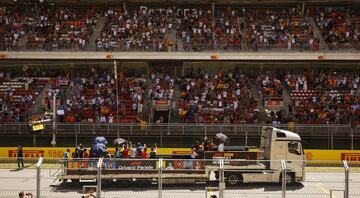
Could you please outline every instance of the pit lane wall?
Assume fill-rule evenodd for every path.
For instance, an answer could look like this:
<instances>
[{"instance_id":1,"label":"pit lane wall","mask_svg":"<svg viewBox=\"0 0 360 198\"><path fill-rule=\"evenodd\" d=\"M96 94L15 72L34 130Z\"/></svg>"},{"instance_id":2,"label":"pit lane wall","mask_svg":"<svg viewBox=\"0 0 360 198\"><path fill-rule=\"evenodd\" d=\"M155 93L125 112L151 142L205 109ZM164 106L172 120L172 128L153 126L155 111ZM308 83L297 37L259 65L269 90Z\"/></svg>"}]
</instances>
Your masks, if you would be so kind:
<instances>
[{"instance_id":1,"label":"pit lane wall","mask_svg":"<svg viewBox=\"0 0 360 198\"><path fill-rule=\"evenodd\" d=\"M305 156L308 161L321 161L328 160L335 161L339 160L356 161L360 161L360 150L315 150L311 149L309 150L305 150ZM42 156L46 158L62 158L64 153L68 149L65 147L24 147L23 150L24 157L31 158L37 158ZM191 152L190 148L158 148L157 153L163 155L180 154L190 154ZM16 157L17 151L16 153L17 147L0 147L0 156L5 158L10 157ZM108 148L109 152L112 153L114 152L114 148ZM70 152L74 152L74 148L70 148Z\"/></svg>"}]
</instances>

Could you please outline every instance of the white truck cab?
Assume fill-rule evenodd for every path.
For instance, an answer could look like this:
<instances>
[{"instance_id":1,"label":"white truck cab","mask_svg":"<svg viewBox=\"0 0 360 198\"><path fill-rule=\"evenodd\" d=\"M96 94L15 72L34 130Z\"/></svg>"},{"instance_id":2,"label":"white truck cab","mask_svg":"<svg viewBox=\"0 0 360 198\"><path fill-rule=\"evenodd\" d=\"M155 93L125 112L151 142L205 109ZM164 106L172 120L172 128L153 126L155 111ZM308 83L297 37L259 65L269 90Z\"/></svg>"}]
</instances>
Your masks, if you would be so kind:
<instances>
[{"instance_id":1,"label":"white truck cab","mask_svg":"<svg viewBox=\"0 0 360 198\"><path fill-rule=\"evenodd\" d=\"M264 174L243 174L244 182L263 182L267 181L272 182L279 182L282 177L281 172L281 165L280 161L285 159L287 167L286 181L289 183L294 182L299 182L305 180L304 167L305 160L300 136L293 132L285 130L272 127L263 127L262 130L261 135L260 156L260 160L264 160L262 163L266 166L266 170L270 170L268 172L264 172Z\"/></svg>"}]
</instances>

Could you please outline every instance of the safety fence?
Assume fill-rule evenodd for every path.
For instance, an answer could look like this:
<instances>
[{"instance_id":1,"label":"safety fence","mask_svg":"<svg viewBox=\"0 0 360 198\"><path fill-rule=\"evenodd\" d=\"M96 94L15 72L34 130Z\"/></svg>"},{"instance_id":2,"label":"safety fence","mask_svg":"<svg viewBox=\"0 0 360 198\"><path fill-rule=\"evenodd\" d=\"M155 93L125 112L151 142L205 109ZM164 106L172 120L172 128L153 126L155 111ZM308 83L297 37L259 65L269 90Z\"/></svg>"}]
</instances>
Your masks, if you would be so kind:
<instances>
[{"instance_id":1,"label":"safety fence","mask_svg":"<svg viewBox=\"0 0 360 198\"><path fill-rule=\"evenodd\" d=\"M135 45L128 45L124 42L117 43L116 45L96 46L92 47L89 45L81 45L77 42L63 41L59 41L55 42L28 42L24 45L9 43L0 43L0 51L59 51L57 52L66 51L97 51L120 52L256 52L260 51L283 52L316 52L320 51L324 52L333 51L350 50L355 51L360 49L360 45L356 43L340 44L333 45L331 44L326 45L328 48L324 48L318 43L311 44L305 43L299 43L295 44L291 43L252 43L230 42L223 42L205 43L201 44L197 43L188 43L180 41L179 43L173 42L163 43L158 41L144 42L141 46ZM178 46L182 44L182 48Z\"/></svg>"},{"instance_id":2,"label":"safety fence","mask_svg":"<svg viewBox=\"0 0 360 198\"><path fill-rule=\"evenodd\" d=\"M310 164L300 161L279 160L275 161L253 160L238 160L221 158L217 159L115 159L108 158L84 159L50 159L46 158L34 159L24 159L24 169L18 162L16 158L1 158L0 163L1 197L16 197L19 192L31 193L36 197L81 197L85 195L89 197L104 197L108 198L123 197L156 197L160 198L193 197L206 197L210 198L219 197L227 198L238 197L312 197L327 197L339 198L360 197L360 161L320 161Z\"/></svg>"},{"instance_id":3,"label":"safety fence","mask_svg":"<svg viewBox=\"0 0 360 198\"><path fill-rule=\"evenodd\" d=\"M263 126L272 126L268 124L221 124L170 123L156 124L158 123L149 123L145 124L137 123L63 123L57 122L55 126L51 123L45 123L44 133L54 132L57 134L62 134L67 135L71 134L84 135L153 135L173 135L202 136L213 135L220 132L230 135L242 135L257 136L261 134L261 130ZM288 129L297 133L303 136L327 136L332 134L333 136L342 135L348 136L352 134L360 136L360 126L352 126L348 124L331 124L327 125L323 124L296 124L292 125L286 124L280 124L275 127L283 129ZM0 123L0 134L23 134L32 133L31 128L28 123Z\"/></svg>"},{"instance_id":4,"label":"safety fence","mask_svg":"<svg viewBox=\"0 0 360 198\"><path fill-rule=\"evenodd\" d=\"M203 138L212 137L218 133L224 133L235 141L241 141L241 144L246 146L254 144L251 141L260 137L263 126L271 126L264 124L205 124L183 123L166 123L162 124L150 123L145 124L137 123L61 123L59 122L54 125L51 123L46 123L44 129L40 131L32 131L28 123L0 123L0 135L25 135L30 136L53 135L57 137L66 137L73 140L76 145L83 140L80 139L83 137L103 136L111 138L118 137L139 137L156 139L155 142L158 142L160 147L173 146L174 142L168 143L168 141L178 137ZM280 124L275 127L292 131L298 134L306 140L310 138L315 139L321 138L325 142L322 148L332 149L341 148L356 149L357 145L353 142L360 138L360 126L352 126L348 124L332 124L326 125L320 124L316 125L304 124ZM34 142L32 146L37 146ZM182 145L174 145L180 147Z\"/></svg>"}]
</instances>

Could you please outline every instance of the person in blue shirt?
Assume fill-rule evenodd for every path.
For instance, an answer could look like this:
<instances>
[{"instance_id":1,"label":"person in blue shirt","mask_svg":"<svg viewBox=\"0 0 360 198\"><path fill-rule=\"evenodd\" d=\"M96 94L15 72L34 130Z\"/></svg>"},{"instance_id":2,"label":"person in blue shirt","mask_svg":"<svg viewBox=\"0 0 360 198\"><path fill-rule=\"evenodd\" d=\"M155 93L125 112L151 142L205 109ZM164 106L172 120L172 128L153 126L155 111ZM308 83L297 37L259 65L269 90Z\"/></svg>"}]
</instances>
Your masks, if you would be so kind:
<instances>
[{"instance_id":1,"label":"person in blue shirt","mask_svg":"<svg viewBox=\"0 0 360 198\"><path fill-rule=\"evenodd\" d=\"M140 157L142 156L142 151L143 147L140 142L138 142L137 147L137 156Z\"/></svg>"}]
</instances>

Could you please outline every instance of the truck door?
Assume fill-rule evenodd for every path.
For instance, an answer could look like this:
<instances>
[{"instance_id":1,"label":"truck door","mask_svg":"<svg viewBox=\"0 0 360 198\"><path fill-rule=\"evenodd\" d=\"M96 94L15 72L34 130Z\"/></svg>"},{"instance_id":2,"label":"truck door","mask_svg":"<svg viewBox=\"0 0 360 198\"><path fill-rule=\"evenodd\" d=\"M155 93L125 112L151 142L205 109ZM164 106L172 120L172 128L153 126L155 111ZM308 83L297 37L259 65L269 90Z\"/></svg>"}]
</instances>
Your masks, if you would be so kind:
<instances>
[{"instance_id":1,"label":"truck door","mask_svg":"<svg viewBox=\"0 0 360 198\"><path fill-rule=\"evenodd\" d=\"M287 158L286 156L287 162L287 166L288 168L296 173L296 175L302 175L303 171L303 155L304 157L302 146L300 141L289 141L287 147L288 147L287 151Z\"/></svg>"},{"instance_id":2,"label":"truck door","mask_svg":"<svg viewBox=\"0 0 360 198\"><path fill-rule=\"evenodd\" d=\"M282 169L281 168L280 160L286 160L287 156L287 141L276 141L273 143L272 154L271 165L271 169L278 170Z\"/></svg>"}]
</instances>

